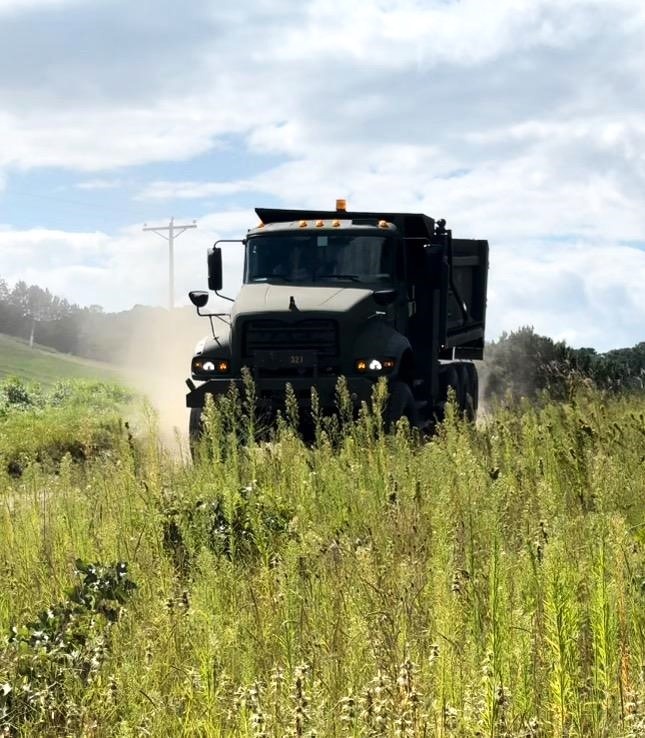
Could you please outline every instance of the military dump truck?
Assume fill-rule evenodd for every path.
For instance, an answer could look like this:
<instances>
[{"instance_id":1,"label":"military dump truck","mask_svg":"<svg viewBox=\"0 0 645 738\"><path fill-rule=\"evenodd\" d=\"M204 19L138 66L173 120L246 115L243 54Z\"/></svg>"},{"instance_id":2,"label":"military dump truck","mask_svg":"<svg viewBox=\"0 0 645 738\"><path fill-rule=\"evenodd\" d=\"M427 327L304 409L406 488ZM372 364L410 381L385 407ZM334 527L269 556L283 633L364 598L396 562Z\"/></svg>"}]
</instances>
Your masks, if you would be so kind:
<instances>
[{"instance_id":1,"label":"military dump truck","mask_svg":"<svg viewBox=\"0 0 645 738\"><path fill-rule=\"evenodd\" d=\"M199 343L192 361L187 405L190 409L190 434L193 439L201 433L201 416L206 396L227 393L232 382L241 387L243 366L248 368L254 379L259 402L269 413L284 405L286 384L290 382L304 418L310 408L312 387L317 391L321 408L333 411L338 378L344 376L355 407L370 401L375 382L385 376L389 389L385 420L391 425L404 415L412 425L423 429L442 418L450 387L461 411L474 420L478 402L478 376L472 360L483 359L488 261L488 241L454 238L444 222L422 214L382 212L348 212L343 200L336 203L336 210L326 211L257 208L260 223L238 242L244 249L243 284L235 300L222 296L222 240L208 251L208 286L215 294L234 303L229 314L204 312L210 293L202 291L188 293L199 314L210 318L213 336Z\"/></svg>"}]
</instances>

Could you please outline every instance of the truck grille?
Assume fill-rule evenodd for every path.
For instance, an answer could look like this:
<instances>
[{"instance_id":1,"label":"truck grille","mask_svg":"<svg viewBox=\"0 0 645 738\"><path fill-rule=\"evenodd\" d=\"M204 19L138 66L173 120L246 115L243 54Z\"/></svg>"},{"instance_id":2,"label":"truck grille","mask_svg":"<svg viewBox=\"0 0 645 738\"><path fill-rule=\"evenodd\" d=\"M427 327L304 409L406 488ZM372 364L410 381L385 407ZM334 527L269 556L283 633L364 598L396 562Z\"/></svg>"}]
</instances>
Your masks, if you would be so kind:
<instances>
[{"instance_id":1,"label":"truck grille","mask_svg":"<svg viewBox=\"0 0 645 738\"><path fill-rule=\"evenodd\" d=\"M246 323L243 332L243 353L245 358L249 358L257 351L288 350L314 350L322 357L333 357L338 356L338 326L336 321L324 319L309 319L296 322L289 322L278 320L252 320Z\"/></svg>"}]
</instances>

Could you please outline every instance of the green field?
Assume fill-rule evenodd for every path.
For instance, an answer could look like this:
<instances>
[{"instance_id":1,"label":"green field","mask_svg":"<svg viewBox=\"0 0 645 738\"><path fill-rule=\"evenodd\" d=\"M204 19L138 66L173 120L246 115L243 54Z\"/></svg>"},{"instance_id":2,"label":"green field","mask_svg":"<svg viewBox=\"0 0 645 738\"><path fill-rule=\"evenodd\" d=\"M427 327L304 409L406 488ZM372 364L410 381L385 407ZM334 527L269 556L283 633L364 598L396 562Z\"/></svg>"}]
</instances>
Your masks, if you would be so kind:
<instances>
[{"instance_id":1,"label":"green field","mask_svg":"<svg viewBox=\"0 0 645 738\"><path fill-rule=\"evenodd\" d=\"M108 365L57 352L46 347L40 346L29 347L28 343L16 338L0 334L0 379L9 376L14 376L30 382L38 382L45 386L49 386L60 380L77 378L90 379L100 379L116 381L118 377L118 371Z\"/></svg>"},{"instance_id":2,"label":"green field","mask_svg":"<svg viewBox=\"0 0 645 738\"><path fill-rule=\"evenodd\" d=\"M0 611L0 735L49 736L348 737L642 738L645 733L645 396L612 397L581 388L566 402L497 410L478 428L462 423L451 412L435 438L421 442L401 424L395 436L384 436L377 414L340 427L318 423L316 442L305 446L285 421L271 443L256 441L253 420L232 399L208 415L209 433L194 464L185 455L163 451L151 418L149 428L133 436L120 420L120 394L100 384L45 397L36 411L23 404L0 417Z\"/></svg>"}]
</instances>

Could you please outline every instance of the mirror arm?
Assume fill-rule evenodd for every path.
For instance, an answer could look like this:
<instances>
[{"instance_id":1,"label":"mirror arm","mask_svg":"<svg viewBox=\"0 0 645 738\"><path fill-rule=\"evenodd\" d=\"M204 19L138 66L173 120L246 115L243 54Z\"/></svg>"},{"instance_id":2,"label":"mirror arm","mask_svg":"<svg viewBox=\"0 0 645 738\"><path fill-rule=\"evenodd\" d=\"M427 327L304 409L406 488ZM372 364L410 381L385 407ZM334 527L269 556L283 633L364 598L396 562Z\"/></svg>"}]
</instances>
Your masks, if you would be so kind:
<instances>
[{"instance_id":1,"label":"mirror arm","mask_svg":"<svg viewBox=\"0 0 645 738\"><path fill-rule=\"evenodd\" d=\"M230 313L204 313L200 312L200 308L197 308L197 314L201 317L206 317L210 319L214 317L218 318L227 325L230 325L230 320L226 320L226 318L230 318Z\"/></svg>"},{"instance_id":2,"label":"mirror arm","mask_svg":"<svg viewBox=\"0 0 645 738\"><path fill-rule=\"evenodd\" d=\"M235 300L234 299L224 295L217 291L215 291L215 294L220 298L226 300L230 302L235 302Z\"/></svg>"},{"instance_id":3,"label":"mirror arm","mask_svg":"<svg viewBox=\"0 0 645 738\"><path fill-rule=\"evenodd\" d=\"M200 308L196 308L197 316L203 317L207 317L209 321L213 338L219 345L221 345L215 331L213 320L213 318L217 318L222 321L225 325L230 326L230 314L226 313L204 313L200 312ZM225 319L229 317L229 320Z\"/></svg>"}]
</instances>

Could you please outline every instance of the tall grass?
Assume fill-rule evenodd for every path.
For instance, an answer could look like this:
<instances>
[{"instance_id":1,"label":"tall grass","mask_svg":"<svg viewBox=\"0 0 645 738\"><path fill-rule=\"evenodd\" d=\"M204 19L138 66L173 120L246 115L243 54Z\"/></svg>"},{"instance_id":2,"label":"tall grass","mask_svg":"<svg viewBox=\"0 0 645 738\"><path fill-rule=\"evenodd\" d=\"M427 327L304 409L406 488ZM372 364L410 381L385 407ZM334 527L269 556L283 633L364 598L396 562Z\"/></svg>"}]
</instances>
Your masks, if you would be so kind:
<instances>
[{"instance_id":1,"label":"tall grass","mask_svg":"<svg viewBox=\"0 0 645 738\"><path fill-rule=\"evenodd\" d=\"M355 423L318 420L308 446L294 433L294 403L288 406L272 440L255 440L261 424L234 395L207 412L208 432L194 464L161 446L152 427L135 441L116 433L110 455L77 461L66 455L54 468L28 457L19 478L0 470L0 634L0 724L8 735L162 736L643 736L645 729L645 398L611 398L582 390L567 403L497 410L478 428L460 422L452 407L435 437L423 442L401 424L394 435L384 435L379 415L366 408ZM136 586L108 625L88 618L79 657L65 674L38 669L49 657L33 639L17 644L10 628L35 622L39 613L70 599L78 559L108 566L124 560ZM49 672L62 683L48 685Z\"/></svg>"}]
</instances>

